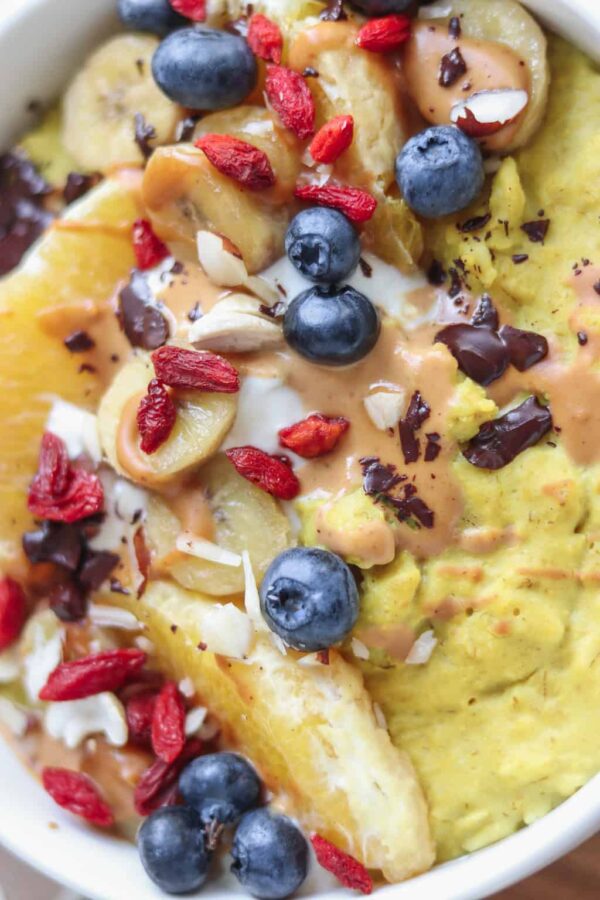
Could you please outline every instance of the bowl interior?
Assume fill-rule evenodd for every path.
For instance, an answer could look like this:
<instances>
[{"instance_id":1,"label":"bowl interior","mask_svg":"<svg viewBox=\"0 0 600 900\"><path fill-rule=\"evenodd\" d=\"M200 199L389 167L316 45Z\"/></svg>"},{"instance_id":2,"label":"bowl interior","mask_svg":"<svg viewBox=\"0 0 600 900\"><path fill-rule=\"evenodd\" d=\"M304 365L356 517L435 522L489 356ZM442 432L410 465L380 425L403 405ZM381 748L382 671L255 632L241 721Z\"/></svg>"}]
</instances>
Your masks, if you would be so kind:
<instances>
[{"instance_id":1,"label":"bowl interior","mask_svg":"<svg viewBox=\"0 0 600 900\"><path fill-rule=\"evenodd\" d=\"M149 900L163 896L145 877L132 846L88 830L58 810L18 760L11 748L0 738L0 841L28 863L86 896L100 900L123 900L124 890L137 900ZM46 103L58 97L62 86L92 46L117 27L114 14L115 0L88 0L84 3L67 3L63 0L3 0L0 16L0 54L3 82L3 106L0 124L0 143L5 149L32 120L29 108L32 101ZM588 838L600 828L600 775L562 805L541 820L493 846L437 868L405 885L391 885L378 891L379 896L397 900L469 900L486 896L535 872ZM600 58L600 5L583 0L526 0L525 4L545 19L550 25ZM314 875L303 892L327 900L338 898L344 893L329 881ZM203 893L204 898L231 896L238 891L227 877Z\"/></svg>"}]
</instances>

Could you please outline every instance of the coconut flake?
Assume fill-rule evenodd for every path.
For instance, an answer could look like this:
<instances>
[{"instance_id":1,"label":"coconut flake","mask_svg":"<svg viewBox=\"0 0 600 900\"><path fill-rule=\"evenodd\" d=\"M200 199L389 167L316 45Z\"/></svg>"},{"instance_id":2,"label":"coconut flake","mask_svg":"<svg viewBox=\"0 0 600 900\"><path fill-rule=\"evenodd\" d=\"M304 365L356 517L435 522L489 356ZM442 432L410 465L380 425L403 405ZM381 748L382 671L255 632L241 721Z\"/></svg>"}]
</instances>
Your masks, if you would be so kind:
<instances>
[{"instance_id":1,"label":"coconut flake","mask_svg":"<svg viewBox=\"0 0 600 900\"><path fill-rule=\"evenodd\" d=\"M14 646L0 653L0 684L8 684L18 679L20 672L20 659L16 648Z\"/></svg>"},{"instance_id":2,"label":"coconut flake","mask_svg":"<svg viewBox=\"0 0 600 900\"><path fill-rule=\"evenodd\" d=\"M256 630L256 631L265 632L269 630L267 625L262 615L259 594L248 550L242 551L242 560L244 569L245 587L245 609Z\"/></svg>"},{"instance_id":3,"label":"coconut flake","mask_svg":"<svg viewBox=\"0 0 600 900\"><path fill-rule=\"evenodd\" d=\"M53 433L64 441L70 459L75 459L85 454L97 465L101 462L102 454L98 432L97 417L93 414L75 405L57 398L52 406L46 424L46 430Z\"/></svg>"},{"instance_id":4,"label":"coconut flake","mask_svg":"<svg viewBox=\"0 0 600 900\"><path fill-rule=\"evenodd\" d=\"M203 707L198 707L188 711L185 722L185 736L190 737L197 734L204 724L208 713L207 709Z\"/></svg>"},{"instance_id":5,"label":"coconut flake","mask_svg":"<svg viewBox=\"0 0 600 900\"><path fill-rule=\"evenodd\" d=\"M418 637L405 660L405 663L411 665L422 665L428 662L437 643L437 639L433 630L427 630Z\"/></svg>"},{"instance_id":6,"label":"coconut flake","mask_svg":"<svg viewBox=\"0 0 600 900\"><path fill-rule=\"evenodd\" d=\"M192 679L188 676L180 681L178 687L183 696L189 699L195 695L196 691Z\"/></svg>"},{"instance_id":7,"label":"coconut flake","mask_svg":"<svg viewBox=\"0 0 600 900\"><path fill-rule=\"evenodd\" d=\"M50 736L63 742L68 749L75 749L85 740L93 735L103 734L110 745L118 747L124 746L128 739L128 730L124 707L114 694L106 692L83 699L50 704L45 714L45 729Z\"/></svg>"},{"instance_id":8,"label":"coconut flake","mask_svg":"<svg viewBox=\"0 0 600 900\"><path fill-rule=\"evenodd\" d=\"M182 553L230 567L239 567L242 563L242 557L238 554L221 547L214 543L195 535L189 531L184 531L177 536L175 544L177 550Z\"/></svg>"},{"instance_id":9,"label":"coconut flake","mask_svg":"<svg viewBox=\"0 0 600 900\"><path fill-rule=\"evenodd\" d=\"M351 644L351 648L353 653L356 658L364 660L368 660L370 656L370 652L367 646L363 642L356 638L352 638Z\"/></svg>"},{"instance_id":10,"label":"coconut flake","mask_svg":"<svg viewBox=\"0 0 600 900\"><path fill-rule=\"evenodd\" d=\"M32 703L37 703L39 699L39 692L46 683L50 674L62 662L62 632L58 625L55 614L48 610L30 619L23 637L23 646L30 648L23 658L23 665L24 671L23 682L29 698Z\"/></svg>"},{"instance_id":11,"label":"coconut flake","mask_svg":"<svg viewBox=\"0 0 600 900\"><path fill-rule=\"evenodd\" d=\"M210 610L203 614L202 623L202 639L210 652L232 658L242 659L248 655L254 638L254 629L250 618L231 603L223 604L213 604Z\"/></svg>"},{"instance_id":12,"label":"coconut flake","mask_svg":"<svg viewBox=\"0 0 600 900\"><path fill-rule=\"evenodd\" d=\"M100 628L113 628L128 631L139 631L143 626L133 613L121 608L113 606L90 603L88 610L88 617L91 623Z\"/></svg>"},{"instance_id":13,"label":"coconut flake","mask_svg":"<svg viewBox=\"0 0 600 900\"><path fill-rule=\"evenodd\" d=\"M137 648L145 652L149 655L153 654L155 650L155 646L153 642L144 636L140 636L135 638L134 643Z\"/></svg>"},{"instance_id":14,"label":"coconut flake","mask_svg":"<svg viewBox=\"0 0 600 900\"><path fill-rule=\"evenodd\" d=\"M377 391L363 399L363 404L368 415L375 427L383 431L396 427L401 416L404 408L406 397L406 392L399 388L397 391Z\"/></svg>"},{"instance_id":15,"label":"coconut flake","mask_svg":"<svg viewBox=\"0 0 600 900\"><path fill-rule=\"evenodd\" d=\"M384 714L379 704L375 702L373 705L373 710L377 724L381 729L387 730L387 722Z\"/></svg>"},{"instance_id":16,"label":"coconut flake","mask_svg":"<svg viewBox=\"0 0 600 900\"><path fill-rule=\"evenodd\" d=\"M199 262L206 275L215 285L223 287L244 287L253 292L269 305L273 305L278 299L277 292L260 277L249 275L243 259L228 248L222 236L208 231L198 231L196 240Z\"/></svg>"},{"instance_id":17,"label":"coconut flake","mask_svg":"<svg viewBox=\"0 0 600 900\"><path fill-rule=\"evenodd\" d=\"M0 722L16 737L23 737L27 730L28 726L28 717L26 713L15 704L6 698L0 696Z\"/></svg>"}]
</instances>

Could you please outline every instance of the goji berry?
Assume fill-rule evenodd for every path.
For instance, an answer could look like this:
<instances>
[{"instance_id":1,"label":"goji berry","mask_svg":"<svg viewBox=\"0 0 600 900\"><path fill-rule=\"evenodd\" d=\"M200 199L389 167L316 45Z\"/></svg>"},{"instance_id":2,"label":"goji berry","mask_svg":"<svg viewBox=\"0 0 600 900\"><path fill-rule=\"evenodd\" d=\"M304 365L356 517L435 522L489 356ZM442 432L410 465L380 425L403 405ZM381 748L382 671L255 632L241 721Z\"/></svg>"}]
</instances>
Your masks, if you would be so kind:
<instances>
[{"instance_id":1,"label":"goji berry","mask_svg":"<svg viewBox=\"0 0 600 900\"><path fill-rule=\"evenodd\" d=\"M53 671L39 694L40 700L57 702L81 699L107 691L112 692L119 690L124 684L144 666L147 656L142 650L132 648L105 651L73 661L59 664Z\"/></svg>"},{"instance_id":2,"label":"goji berry","mask_svg":"<svg viewBox=\"0 0 600 900\"><path fill-rule=\"evenodd\" d=\"M181 753L185 744L185 725L186 711L183 698L176 684L172 682L167 682L162 689L156 701L152 723L152 746L156 756L168 763L173 762Z\"/></svg>"},{"instance_id":3,"label":"goji berry","mask_svg":"<svg viewBox=\"0 0 600 900\"><path fill-rule=\"evenodd\" d=\"M185 745L181 753L174 762L168 763L161 759L157 759L142 775L134 791L134 802L135 808L139 815L146 816L163 805L171 805L174 801L173 790L177 788L177 782L180 774L188 763L203 753L204 745L199 739L191 739Z\"/></svg>"},{"instance_id":4,"label":"goji berry","mask_svg":"<svg viewBox=\"0 0 600 900\"><path fill-rule=\"evenodd\" d=\"M227 456L240 475L255 484L268 493L282 500L290 500L297 496L300 490L300 483L288 463L279 457L270 455L260 449L250 446L243 446L225 451Z\"/></svg>"},{"instance_id":5,"label":"goji berry","mask_svg":"<svg viewBox=\"0 0 600 900\"><path fill-rule=\"evenodd\" d=\"M304 458L316 458L332 451L350 426L350 422L345 417L329 417L319 414L313 414L303 420L282 429L278 432L280 445L294 452Z\"/></svg>"},{"instance_id":6,"label":"goji berry","mask_svg":"<svg viewBox=\"0 0 600 900\"><path fill-rule=\"evenodd\" d=\"M333 164L339 157L352 143L354 132L354 121L352 115L341 115L333 118L321 127L313 139L309 147L310 154L316 162L323 164Z\"/></svg>"},{"instance_id":7,"label":"goji berry","mask_svg":"<svg viewBox=\"0 0 600 900\"><path fill-rule=\"evenodd\" d=\"M66 446L59 437L47 432L42 439L38 471L31 484L28 496L28 509L34 515L43 519L67 523L72 523L100 512L103 508L104 498L102 484L96 475L73 467L68 458Z\"/></svg>"},{"instance_id":8,"label":"goji berry","mask_svg":"<svg viewBox=\"0 0 600 900\"><path fill-rule=\"evenodd\" d=\"M411 19L403 15L391 15L383 17L371 19L360 28L355 43L362 49L374 52L384 53L396 50L409 39L411 32Z\"/></svg>"},{"instance_id":9,"label":"goji berry","mask_svg":"<svg viewBox=\"0 0 600 900\"><path fill-rule=\"evenodd\" d=\"M146 691L133 695L126 701L125 709L130 741L140 747L150 748L152 739L152 722L158 694L156 691Z\"/></svg>"},{"instance_id":10,"label":"goji berry","mask_svg":"<svg viewBox=\"0 0 600 900\"><path fill-rule=\"evenodd\" d=\"M155 233L150 222L143 219L138 219L133 226L133 247L138 269L145 270L153 267L169 256L169 251L165 244L161 241Z\"/></svg>"},{"instance_id":11,"label":"goji berry","mask_svg":"<svg viewBox=\"0 0 600 900\"><path fill-rule=\"evenodd\" d=\"M283 45L283 38L279 27L271 20L261 14L254 14L250 18L248 26L247 41L253 53L262 59L278 65L281 61Z\"/></svg>"},{"instance_id":12,"label":"goji berry","mask_svg":"<svg viewBox=\"0 0 600 900\"><path fill-rule=\"evenodd\" d=\"M213 166L220 172L250 190L258 191L271 187L275 182L275 176L268 157L264 151L247 142L228 135L218 134L205 134L195 142L195 146L203 151Z\"/></svg>"},{"instance_id":13,"label":"goji berry","mask_svg":"<svg viewBox=\"0 0 600 900\"><path fill-rule=\"evenodd\" d=\"M114 816L109 806L101 796L95 784L85 774L62 768L55 768L45 767L42 772L42 782L46 791L59 806L84 819L91 824L101 827L111 827L114 823Z\"/></svg>"},{"instance_id":14,"label":"goji berry","mask_svg":"<svg viewBox=\"0 0 600 900\"><path fill-rule=\"evenodd\" d=\"M315 123L315 104L311 93L306 81L302 75L286 67L275 65L269 65L267 71L265 88L268 100L272 107L279 116L284 126L294 133L301 141L313 136Z\"/></svg>"},{"instance_id":15,"label":"goji berry","mask_svg":"<svg viewBox=\"0 0 600 900\"><path fill-rule=\"evenodd\" d=\"M174 388L206 392L235 393L239 391L240 384L238 371L223 357L208 351L196 351L174 346L165 346L152 353L152 360L157 377L164 384Z\"/></svg>"},{"instance_id":16,"label":"goji berry","mask_svg":"<svg viewBox=\"0 0 600 900\"><path fill-rule=\"evenodd\" d=\"M361 223L369 220L373 216L378 202L367 192L357 188L327 184L323 185L311 184L297 185L294 194L296 198L319 205L338 209L352 221L356 223Z\"/></svg>"},{"instance_id":17,"label":"goji berry","mask_svg":"<svg viewBox=\"0 0 600 900\"><path fill-rule=\"evenodd\" d=\"M14 643L21 633L26 617L26 599L22 588L19 583L8 576L0 579L0 652Z\"/></svg>"},{"instance_id":18,"label":"goji berry","mask_svg":"<svg viewBox=\"0 0 600 900\"><path fill-rule=\"evenodd\" d=\"M366 868L355 859L318 834L312 834L310 839L318 861L321 866L335 876L343 886L360 891L365 894L372 893L373 885L372 880Z\"/></svg>"},{"instance_id":19,"label":"goji berry","mask_svg":"<svg viewBox=\"0 0 600 900\"><path fill-rule=\"evenodd\" d=\"M151 380L148 386L147 393L140 402L137 413L137 425L141 437L140 448L145 454L153 454L168 439L175 424L177 414L175 405L170 395L162 383L156 378Z\"/></svg>"},{"instance_id":20,"label":"goji berry","mask_svg":"<svg viewBox=\"0 0 600 900\"><path fill-rule=\"evenodd\" d=\"M204 22L206 19L206 0L168 0L174 10L183 16L197 22Z\"/></svg>"}]
</instances>

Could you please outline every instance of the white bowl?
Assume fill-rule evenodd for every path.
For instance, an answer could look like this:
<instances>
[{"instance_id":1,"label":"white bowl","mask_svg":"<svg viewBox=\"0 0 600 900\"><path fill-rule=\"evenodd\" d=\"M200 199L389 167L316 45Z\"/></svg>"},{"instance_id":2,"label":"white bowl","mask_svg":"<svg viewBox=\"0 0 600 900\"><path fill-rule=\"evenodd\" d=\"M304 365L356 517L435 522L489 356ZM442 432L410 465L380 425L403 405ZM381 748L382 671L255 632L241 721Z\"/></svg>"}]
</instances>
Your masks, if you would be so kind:
<instances>
[{"instance_id":1,"label":"white bowl","mask_svg":"<svg viewBox=\"0 0 600 900\"><path fill-rule=\"evenodd\" d=\"M11 749L0 740L0 842L26 862L93 900L149 900L163 896L145 877L132 846L88 830L66 814L62 814L23 767ZM50 101L57 97L63 85L91 47L115 27L114 0L2 0L0 15L0 53L2 80L2 113L0 123L0 144L5 147L28 125L27 105L31 100ZM566 802L534 824L488 848L443 865L403 885L392 885L377 891L382 900L477 900L527 877L574 848L600 829L600 776L596 777ZM559 31L598 57L600 45L600 4L595 0L527 0L526 4ZM228 881L202 892L205 900L237 893ZM313 892L321 900L338 900L347 893L341 890Z\"/></svg>"}]
</instances>

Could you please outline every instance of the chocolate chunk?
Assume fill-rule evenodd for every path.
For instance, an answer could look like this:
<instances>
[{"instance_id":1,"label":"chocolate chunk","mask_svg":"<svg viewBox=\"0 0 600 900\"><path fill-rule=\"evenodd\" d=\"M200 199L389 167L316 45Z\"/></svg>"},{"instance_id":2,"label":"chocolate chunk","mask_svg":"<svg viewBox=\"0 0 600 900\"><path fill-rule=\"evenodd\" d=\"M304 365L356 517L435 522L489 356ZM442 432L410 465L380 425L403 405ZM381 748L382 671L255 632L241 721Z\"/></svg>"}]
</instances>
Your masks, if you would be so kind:
<instances>
[{"instance_id":1,"label":"chocolate chunk","mask_svg":"<svg viewBox=\"0 0 600 900\"><path fill-rule=\"evenodd\" d=\"M74 332L65 339L64 342L65 347L72 353L77 353L89 351L95 347L95 343L86 331L80 330Z\"/></svg>"},{"instance_id":2,"label":"chocolate chunk","mask_svg":"<svg viewBox=\"0 0 600 900\"><path fill-rule=\"evenodd\" d=\"M106 551L97 551L87 550L84 561L79 572L79 581L84 588L89 591L97 591L101 586L109 577L120 561L119 555Z\"/></svg>"},{"instance_id":3,"label":"chocolate chunk","mask_svg":"<svg viewBox=\"0 0 600 900\"><path fill-rule=\"evenodd\" d=\"M368 278L372 277L373 270L371 265L361 256L359 259L359 266L362 273L364 277Z\"/></svg>"},{"instance_id":4,"label":"chocolate chunk","mask_svg":"<svg viewBox=\"0 0 600 900\"><path fill-rule=\"evenodd\" d=\"M277 302L272 306L261 304L259 308L259 312L264 315L276 320L282 319L285 314L286 308L285 304L281 302Z\"/></svg>"},{"instance_id":5,"label":"chocolate chunk","mask_svg":"<svg viewBox=\"0 0 600 900\"><path fill-rule=\"evenodd\" d=\"M465 458L472 464L480 468L495 470L502 468L514 460L521 452L534 445L552 428L552 417L549 409L541 405L535 396L531 396L520 405L494 420L483 424L474 438L468 443L463 451Z\"/></svg>"},{"instance_id":6,"label":"chocolate chunk","mask_svg":"<svg viewBox=\"0 0 600 900\"><path fill-rule=\"evenodd\" d=\"M49 605L52 610L59 619L64 622L75 622L80 621L86 616L87 610L87 599L85 593L75 581L71 580L57 585L51 590L49 598Z\"/></svg>"},{"instance_id":7,"label":"chocolate chunk","mask_svg":"<svg viewBox=\"0 0 600 900\"><path fill-rule=\"evenodd\" d=\"M499 328L499 319L497 311L489 294L485 293L481 296L471 319L471 324L477 327L485 327L495 331Z\"/></svg>"},{"instance_id":8,"label":"chocolate chunk","mask_svg":"<svg viewBox=\"0 0 600 900\"><path fill-rule=\"evenodd\" d=\"M405 463L408 464L416 462L420 454L420 443L415 434L430 415L430 407L423 399L419 391L417 391L412 395L406 415L399 423L399 433L401 445Z\"/></svg>"},{"instance_id":9,"label":"chocolate chunk","mask_svg":"<svg viewBox=\"0 0 600 900\"><path fill-rule=\"evenodd\" d=\"M520 253L522 254L513 254L511 258L512 258L513 263L517 264L521 264L528 260L528 254Z\"/></svg>"},{"instance_id":10,"label":"chocolate chunk","mask_svg":"<svg viewBox=\"0 0 600 900\"><path fill-rule=\"evenodd\" d=\"M151 124L147 123L142 113L136 113L134 117L134 136L135 142L139 148L144 158L147 159L152 155L154 148L150 146L149 142L156 138L156 130Z\"/></svg>"},{"instance_id":11,"label":"chocolate chunk","mask_svg":"<svg viewBox=\"0 0 600 900\"><path fill-rule=\"evenodd\" d=\"M466 220L462 223L457 224L457 228L461 233L466 233L482 229L491 220L491 213L487 213Z\"/></svg>"},{"instance_id":12,"label":"chocolate chunk","mask_svg":"<svg viewBox=\"0 0 600 900\"><path fill-rule=\"evenodd\" d=\"M426 275L428 281L431 285L440 286L446 281L446 273L440 261L436 259L433 259L427 270Z\"/></svg>"},{"instance_id":13,"label":"chocolate chunk","mask_svg":"<svg viewBox=\"0 0 600 900\"><path fill-rule=\"evenodd\" d=\"M500 330L499 335L506 344L512 365L520 371L525 371L546 357L548 353L548 343L545 337L537 333L523 330L505 324Z\"/></svg>"},{"instance_id":14,"label":"chocolate chunk","mask_svg":"<svg viewBox=\"0 0 600 900\"><path fill-rule=\"evenodd\" d=\"M75 571L79 566L83 545L81 533L78 527L74 525L44 521L39 530L25 533L22 540L23 549L28 560L32 563L51 562L61 566L71 571Z\"/></svg>"},{"instance_id":15,"label":"chocolate chunk","mask_svg":"<svg viewBox=\"0 0 600 900\"><path fill-rule=\"evenodd\" d=\"M0 275L6 274L17 266L24 254L50 223L53 217L44 207L44 199L51 189L29 160L22 153L8 153L0 156Z\"/></svg>"},{"instance_id":16,"label":"chocolate chunk","mask_svg":"<svg viewBox=\"0 0 600 900\"><path fill-rule=\"evenodd\" d=\"M543 243L547 233L550 222L550 219L541 219L528 222L521 225L521 230L525 232L531 242L538 243Z\"/></svg>"},{"instance_id":17,"label":"chocolate chunk","mask_svg":"<svg viewBox=\"0 0 600 900\"><path fill-rule=\"evenodd\" d=\"M466 73L467 67L459 48L456 47L448 53L443 56L441 60L438 78L438 84L443 87L450 87L461 77Z\"/></svg>"},{"instance_id":18,"label":"chocolate chunk","mask_svg":"<svg viewBox=\"0 0 600 900\"><path fill-rule=\"evenodd\" d=\"M71 204L83 196L90 190L99 183L102 177L99 173L86 175L76 172L72 172L68 174L65 186L63 190L63 197L67 205Z\"/></svg>"},{"instance_id":19,"label":"chocolate chunk","mask_svg":"<svg viewBox=\"0 0 600 900\"><path fill-rule=\"evenodd\" d=\"M363 488L366 494L373 496L385 493L389 491L399 484L403 479L398 475L394 466L383 464L377 457L365 457L360 460L363 476Z\"/></svg>"},{"instance_id":20,"label":"chocolate chunk","mask_svg":"<svg viewBox=\"0 0 600 900\"><path fill-rule=\"evenodd\" d=\"M577 332L577 338L578 342L581 346L585 346L588 342L588 337L586 333L582 331L578 331L580 332Z\"/></svg>"},{"instance_id":21,"label":"chocolate chunk","mask_svg":"<svg viewBox=\"0 0 600 900\"><path fill-rule=\"evenodd\" d=\"M440 441L441 437L439 433L433 432L425 435L427 441L423 459L427 462L433 462L438 456L441 451Z\"/></svg>"},{"instance_id":22,"label":"chocolate chunk","mask_svg":"<svg viewBox=\"0 0 600 900\"><path fill-rule=\"evenodd\" d=\"M166 343L169 336L169 329L167 321L155 305L153 295L145 278L138 270L133 270L129 284L119 293L119 318L123 329L131 345L148 350L154 350Z\"/></svg>"},{"instance_id":23,"label":"chocolate chunk","mask_svg":"<svg viewBox=\"0 0 600 900\"><path fill-rule=\"evenodd\" d=\"M489 384L501 376L504 372L509 362L509 353L505 344L495 332L487 328L465 323L450 324L435 336L435 341L444 343L457 361L460 369L469 377L479 384L484 386Z\"/></svg>"},{"instance_id":24,"label":"chocolate chunk","mask_svg":"<svg viewBox=\"0 0 600 900\"><path fill-rule=\"evenodd\" d=\"M347 19L347 15L343 7L343 0L330 0L327 6L320 14L320 19L324 21L341 21Z\"/></svg>"},{"instance_id":25,"label":"chocolate chunk","mask_svg":"<svg viewBox=\"0 0 600 900\"><path fill-rule=\"evenodd\" d=\"M311 66L307 66L302 73L303 77L307 78L308 77L312 77L316 78L319 77L319 72L315 68Z\"/></svg>"},{"instance_id":26,"label":"chocolate chunk","mask_svg":"<svg viewBox=\"0 0 600 900\"><path fill-rule=\"evenodd\" d=\"M175 136L176 142L189 142L192 138L198 121L200 120L200 116L189 116L179 122L176 129Z\"/></svg>"},{"instance_id":27,"label":"chocolate chunk","mask_svg":"<svg viewBox=\"0 0 600 900\"><path fill-rule=\"evenodd\" d=\"M449 21L448 30L449 36L454 39L458 39L461 34L461 30L460 19L456 16L452 16Z\"/></svg>"},{"instance_id":28,"label":"chocolate chunk","mask_svg":"<svg viewBox=\"0 0 600 900\"><path fill-rule=\"evenodd\" d=\"M203 313L199 302L196 302L193 308L187 313L187 317L190 322L194 322L202 318Z\"/></svg>"},{"instance_id":29,"label":"chocolate chunk","mask_svg":"<svg viewBox=\"0 0 600 900\"><path fill-rule=\"evenodd\" d=\"M418 497L417 490L414 484L406 484L403 487L401 496L386 496L384 499L385 505L393 508L397 518L401 521L412 522L414 527L424 527L429 529L434 526L434 513L420 497Z\"/></svg>"}]
</instances>

